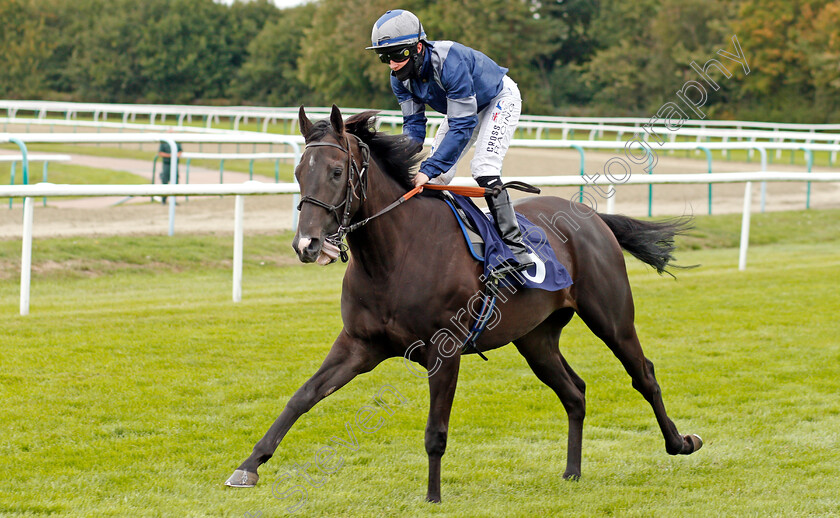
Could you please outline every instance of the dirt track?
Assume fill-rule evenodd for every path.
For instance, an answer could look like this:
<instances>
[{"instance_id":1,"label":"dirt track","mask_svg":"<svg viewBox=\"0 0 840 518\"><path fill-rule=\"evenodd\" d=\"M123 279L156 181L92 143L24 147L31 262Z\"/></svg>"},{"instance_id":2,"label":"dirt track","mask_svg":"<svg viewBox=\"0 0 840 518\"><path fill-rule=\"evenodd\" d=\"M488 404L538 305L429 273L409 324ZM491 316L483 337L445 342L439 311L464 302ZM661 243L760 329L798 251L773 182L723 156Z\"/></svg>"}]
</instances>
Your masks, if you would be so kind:
<instances>
[{"instance_id":1,"label":"dirt track","mask_svg":"<svg viewBox=\"0 0 840 518\"><path fill-rule=\"evenodd\" d=\"M120 198L84 198L73 200L51 199L45 209L39 199L36 205L34 237L70 235L162 234L168 231L168 208L160 203L151 203L147 197L117 206L113 206ZM221 198L192 198L187 202L179 197L175 223L176 233L196 232L231 233L233 229L233 197ZM579 154L572 150L537 150L511 149L505 161L504 176L579 174ZM250 196L245 201L245 232L273 232L291 228L292 210L291 196ZM670 185L653 187L653 216L707 213L708 185ZM767 210L795 210L805 208L806 184L782 183L767 183ZM149 179L151 172L150 163L142 160L119 159L74 155L71 163L130 172ZM617 190L615 212L635 216L647 215L648 186L619 186ZM744 184L718 184L713 187L713 212L717 214L741 212ZM660 156L655 173L706 173L706 160ZM840 184L814 183L811 190L811 207L815 209L826 208L840 208ZM13 239L21 236L22 212L19 208L11 210L0 208L0 239ZM726 162L715 156L715 172L758 171L760 165ZM190 171L190 183L218 183L218 171L193 167ZM588 174L596 173L613 154L592 152L586 155L586 170ZM571 197L577 193L577 188L545 188L543 194ZM225 172L225 183L238 183L247 179L247 175ZM469 176L469 155L459 166L459 176ZM760 185L755 183L753 191L754 211L759 209ZM774 165L770 169L778 170L803 171L801 166ZM602 211L606 210L606 200L590 188ZM645 174L641 169L632 174Z\"/></svg>"}]
</instances>

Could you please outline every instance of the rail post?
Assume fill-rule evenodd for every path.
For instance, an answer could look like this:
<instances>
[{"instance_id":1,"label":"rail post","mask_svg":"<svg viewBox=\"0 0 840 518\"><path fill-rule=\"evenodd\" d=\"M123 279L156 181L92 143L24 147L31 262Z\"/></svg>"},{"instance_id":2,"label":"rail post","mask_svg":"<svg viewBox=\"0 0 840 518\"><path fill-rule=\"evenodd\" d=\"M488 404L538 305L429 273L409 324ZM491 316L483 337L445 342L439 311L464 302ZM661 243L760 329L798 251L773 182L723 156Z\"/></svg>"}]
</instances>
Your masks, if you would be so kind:
<instances>
[{"instance_id":1,"label":"rail post","mask_svg":"<svg viewBox=\"0 0 840 518\"><path fill-rule=\"evenodd\" d=\"M28 151L24 142L12 136L8 141L15 144L20 148L22 157L22 185L28 185L29 173ZM11 177L12 183L14 180L14 162L12 165ZM9 202L10 210L12 207L12 198L10 198Z\"/></svg>"},{"instance_id":2,"label":"rail post","mask_svg":"<svg viewBox=\"0 0 840 518\"><path fill-rule=\"evenodd\" d=\"M293 175L293 180L298 189L297 193L293 194L292 213L292 230L296 231L298 224L298 212L297 208L300 201L299 187L296 176ZM301 158L301 152L300 145L296 142L290 142L294 155L293 169L297 167Z\"/></svg>"},{"instance_id":3,"label":"rail post","mask_svg":"<svg viewBox=\"0 0 840 518\"><path fill-rule=\"evenodd\" d=\"M243 246L243 226L244 204L244 195L235 195L235 220L233 270L233 303L241 302L242 290Z\"/></svg>"},{"instance_id":4,"label":"rail post","mask_svg":"<svg viewBox=\"0 0 840 518\"><path fill-rule=\"evenodd\" d=\"M742 218L742 222L739 255L739 271L744 271L746 267L747 254L750 229L750 219L751 215L750 211L751 205L751 192L752 182L747 181L745 187Z\"/></svg>"},{"instance_id":5,"label":"rail post","mask_svg":"<svg viewBox=\"0 0 840 518\"><path fill-rule=\"evenodd\" d=\"M649 184L648 209L648 217L652 217L652 207L653 187L653 183ZM649 169L648 173L652 176L654 167L653 164L653 156L649 154L648 157L649 165Z\"/></svg>"},{"instance_id":6,"label":"rail post","mask_svg":"<svg viewBox=\"0 0 840 518\"><path fill-rule=\"evenodd\" d=\"M178 151L177 144L173 139L169 138L164 140L168 143L170 151L170 170L169 185L176 185L178 169ZM174 236L174 227L176 200L174 195L168 197L169 221L169 225L168 236Z\"/></svg>"},{"instance_id":7,"label":"rail post","mask_svg":"<svg viewBox=\"0 0 840 518\"><path fill-rule=\"evenodd\" d=\"M806 156L807 172L810 173L812 172L813 158L813 151L810 149L802 147L804 148L800 148L805 152ZM806 210L810 209L811 182L807 182L806 195Z\"/></svg>"},{"instance_id":8,"label":"rail post","mask_svg":"<svg viewBox=\"0 0 840 518\"><path fill-rule=\"evenodd\" d=\"M754 147L750 149L757 149L761 156L761 172L766 174L767 168L767 153L765 147ZM760 209L763 214L765 212L766 198L766 181L761 181L761 192Z\"/></svg>"},{"instance_id":9,"label":"rail post","mask_svg":"<svg viewBox=\"0 0 840 518\"><path fill-rule=\"evenodd\" d=\"M571 147L575 149L579 152L580 156L580 173L581 177L585 177L585 153L584 149L580 146L576 144L572 144ZM579 188L579 203L583 203L583 187L582 184Z\"/></svg>"},{"instance_id":10,"label":"rail post","mask_svg":"<svg viewBox=\"0 0 840 518\"><path fill-rule=\"evenodd\" d=\"M43 180L42 180L45 184L48 180L48 165L49 161L45 159L43 166ZM43 196L43 206L46 207L47 203L47 198Z\"/></svg>"},{"instance_id":11,"label":"rail post","mask_svg":"<svg viewBox=\"0 0 840 518\"><path fill-rule=\"evenodd\" d=\"M708 174L712 174L712 156L711 152L708 148L703 146L699 146L698 149L702 150L706 153ZM711 215L712 213L712 183L708 183L708 214Z\"/></svg>"},{"instance_id":12,"label":"rail post","mask_svg":"<svg viewBox=\"0 0 840 518\"><path fill-rule=\"evenodd\" d=\"M20 315L25 316L29 314L30 298L31 272L32 236L33 226L33 197L24 197L24 209L21 262L21 285L20 308Z\"/></svg>"},{"instance_id":13,"label":"rail post","mask_svg":"<svg viewBox=\"0 0 840 518\"><path fill-rule=\"evenodd\" d=\"M14 185L15 184L16 172L16 162L12 162L10 166L10 185ZM9 209L11 210L13 207L13 198L9 197Z\"/></svg>"}]
</instances>

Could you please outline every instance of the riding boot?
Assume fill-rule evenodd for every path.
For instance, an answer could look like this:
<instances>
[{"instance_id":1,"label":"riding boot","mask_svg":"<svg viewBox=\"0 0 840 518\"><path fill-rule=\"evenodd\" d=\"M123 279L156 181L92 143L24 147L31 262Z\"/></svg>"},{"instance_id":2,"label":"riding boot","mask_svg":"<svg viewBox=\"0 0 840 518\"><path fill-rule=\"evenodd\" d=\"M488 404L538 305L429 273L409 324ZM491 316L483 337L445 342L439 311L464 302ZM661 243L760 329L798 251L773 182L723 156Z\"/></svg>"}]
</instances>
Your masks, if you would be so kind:
<instances>
[{"instance_id":1,"label":"riding boot","mask_svg":"<svg viewBox=\"0 0 840 518\"><path fill-rule=\"evenodd\" d=\"M516 270L526 269L534 263L529 254L528 248L524 245L522 236L509 195L503 188L498 194L485 196L488 207L494 219L496 227L503 241L510 249L519 265ZM501 184L501 180L496 177L489 181L477 181L482 187L491 188Z\"/></svg>"}]
</instances>

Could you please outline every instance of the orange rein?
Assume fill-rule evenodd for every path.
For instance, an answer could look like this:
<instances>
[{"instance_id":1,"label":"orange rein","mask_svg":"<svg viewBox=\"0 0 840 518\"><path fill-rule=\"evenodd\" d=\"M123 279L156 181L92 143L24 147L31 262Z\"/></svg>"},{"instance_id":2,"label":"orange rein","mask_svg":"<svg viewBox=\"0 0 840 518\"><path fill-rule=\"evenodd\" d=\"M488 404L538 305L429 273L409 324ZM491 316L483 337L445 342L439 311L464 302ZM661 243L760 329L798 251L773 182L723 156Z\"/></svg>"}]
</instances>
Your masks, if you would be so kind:
<instances>
[{"instance_id":1,"label":"orange rein","mask_svg":"<svg viewBox=\"0 0 840 518\"><path fill-rule=\"evenodd\" d=\"M492 195L497 193L496 189L512 188L532 193L539 194L539 189L522 182L512 181L492 189L486 189L482 187L456 186L452 186L432 184L426 184L415 187L386 207L382 209L375 214L346 227L340 226L337 234L336 241L340 242L344 235L357 229L365 225L370 221L384 214L397 207L426 188L434 190L446 190L463 196L474 197L482 197L486 195ZM319 202L321 206L329 207Z\"/></svg>"},{"instance_id":2,"label":"orange rein","mask_svg":"<svg viewBox=\"0 0 840 518\"><path fill-rule=\"evenodd\" d=\"M406 193L403 197L406 200L421 192L425 188L433 190L446 190L462 196L471 197L483 197L486 193L486 189L482 187L460 186L455 186L432 184L426 184L416 187Z\"/></svg>"}]
</instances>

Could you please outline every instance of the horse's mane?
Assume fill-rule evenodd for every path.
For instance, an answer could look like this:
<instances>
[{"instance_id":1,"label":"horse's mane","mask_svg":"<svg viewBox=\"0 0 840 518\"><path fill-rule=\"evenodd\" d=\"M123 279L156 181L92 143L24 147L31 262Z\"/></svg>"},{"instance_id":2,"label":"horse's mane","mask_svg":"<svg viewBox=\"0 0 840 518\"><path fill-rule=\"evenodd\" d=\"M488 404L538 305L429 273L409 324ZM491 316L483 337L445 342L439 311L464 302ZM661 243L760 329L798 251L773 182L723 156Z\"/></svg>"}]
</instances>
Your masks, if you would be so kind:
<instances>
[{"instance_id":1,"label":"horse's mane","mask_svg":"<svg viewBox=\"0 0 840 518\"><path fill-rule=\"evenodd\" d=\"M376 111L370 110L351 116L345 121L346 131L356 136L369 146L372 158L376 159L382 170L408 190L413 187L414 170L422 157L423 144L407 135L392 135L375 131ZM314 123L309 133L305 136L307 141L320 139L328 135L336 136L328 118Z\"/></svg>"}]
</instances>

